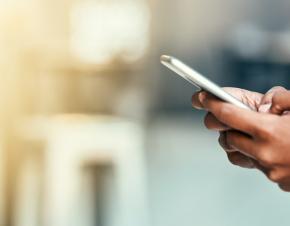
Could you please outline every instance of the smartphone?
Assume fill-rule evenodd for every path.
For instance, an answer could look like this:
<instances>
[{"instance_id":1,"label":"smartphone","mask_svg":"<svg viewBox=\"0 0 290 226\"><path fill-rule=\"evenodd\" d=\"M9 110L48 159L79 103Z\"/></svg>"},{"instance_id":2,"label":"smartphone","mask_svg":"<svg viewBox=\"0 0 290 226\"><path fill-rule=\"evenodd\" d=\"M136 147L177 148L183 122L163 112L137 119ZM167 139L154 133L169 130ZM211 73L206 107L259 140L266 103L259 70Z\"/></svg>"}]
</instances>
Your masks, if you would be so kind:
<instances>
[{"instance_id":1,"label":"smartphone","mask_svg":"<svg viewBox=\"0 0 290 226\"><path fill-rule=\"evenodd\" d=\"M250 110L252 110L252 109L230 94L225 91L220 87L213 82L208 79L185 64L179 60L171 56L163 55L161 57L161 63L176 73L189 82L194 85L198 88L202 90L204 90L210 93L224 101L232 104L238 107Z\"/></svg>"}]
</instances>

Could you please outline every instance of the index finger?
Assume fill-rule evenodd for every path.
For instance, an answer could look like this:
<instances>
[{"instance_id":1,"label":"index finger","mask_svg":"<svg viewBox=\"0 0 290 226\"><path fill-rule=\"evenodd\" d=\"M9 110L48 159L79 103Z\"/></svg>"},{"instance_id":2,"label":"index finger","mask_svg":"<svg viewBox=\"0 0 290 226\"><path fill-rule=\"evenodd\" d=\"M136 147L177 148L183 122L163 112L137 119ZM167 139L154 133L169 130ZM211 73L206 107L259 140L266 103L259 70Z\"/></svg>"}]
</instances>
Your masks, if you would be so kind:
<instances>
[{"instance_id":1,"label":"index finger","mask_svg":"<svg viewBox=\"0 0 290 226\"><path fill-rule=\"evenodd\" d=\"M204 91L199 91L195 93L192 97L192 107L193 107L200 110L201 109L203 109L202 103L200 101L200 94L201 96Z\"/></svg>"},{"instance_id":2,"label":"index finger","mask_svg":"<svg viewBox=\"0 0 290 226\"><path fill-rule=\"evenodd\" d=\"M232 104L224 102L219 99L208 93L205 93L201 100L202 104L206 110L211 111L219 121L225 124L234 129L248 134L254 136L256 136L260 130L261 126L265 123L265 120L267 115L255 112L250 110L244 109L237 107Z\"/></svg>"}]
</instances>

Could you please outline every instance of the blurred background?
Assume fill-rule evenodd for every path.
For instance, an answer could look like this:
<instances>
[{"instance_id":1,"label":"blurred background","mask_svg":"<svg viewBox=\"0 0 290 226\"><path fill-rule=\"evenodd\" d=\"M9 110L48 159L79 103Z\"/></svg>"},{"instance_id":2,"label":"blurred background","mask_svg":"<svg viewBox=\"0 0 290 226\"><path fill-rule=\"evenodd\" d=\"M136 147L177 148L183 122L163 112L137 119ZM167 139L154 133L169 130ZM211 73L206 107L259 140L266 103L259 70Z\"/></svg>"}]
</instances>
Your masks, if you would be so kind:
<instances>
[{"instance_id":1,"label":"blurred background","mask_svg":"<svg viewBox=\"0 0 290 226\"><path fill-rule=\"evenodd\" d=\"M165 0L0 0L0 211L0 226L174 226L179 225L226 226L289 225L290 198L258 172L244 170L231 166L217 143L217 134L204 130L202 123L203 113L192 110L190 100L195 88L159 64L160 54L174 55L223 86L236 86L262 92L276 85L290 87L290 2L282 0Z\"/></svg>"}]
</instances>

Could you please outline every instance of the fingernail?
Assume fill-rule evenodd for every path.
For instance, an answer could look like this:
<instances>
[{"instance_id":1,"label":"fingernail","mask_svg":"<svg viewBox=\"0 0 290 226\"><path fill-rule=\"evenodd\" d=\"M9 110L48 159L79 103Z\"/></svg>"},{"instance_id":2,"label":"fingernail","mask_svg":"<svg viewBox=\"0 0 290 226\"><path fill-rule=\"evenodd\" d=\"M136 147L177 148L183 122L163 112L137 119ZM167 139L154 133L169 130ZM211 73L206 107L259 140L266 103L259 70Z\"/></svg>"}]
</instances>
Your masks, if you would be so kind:
<instances>
[{"instance_id":1,"label":"fingernail","mask_svg":"<svg viewBox=\"0 0 290 226\"><path fill-rule=\"evenodd\" d=\"M206 97L206 93L204 92L200 92L199 95L199 99L201 103L203 103Z\"/></svg>"},{"instance_id":2,"label":"fingernail","mask_svg":"<svg viewBox=\"0 0 290 226\"><path fill-rule=\"evenodd\" d=\"M258 110L258 112L264 113L268 113L271 107L271 104L263 104L265 105L261 105Z\"/></svg>"}]
</instances>

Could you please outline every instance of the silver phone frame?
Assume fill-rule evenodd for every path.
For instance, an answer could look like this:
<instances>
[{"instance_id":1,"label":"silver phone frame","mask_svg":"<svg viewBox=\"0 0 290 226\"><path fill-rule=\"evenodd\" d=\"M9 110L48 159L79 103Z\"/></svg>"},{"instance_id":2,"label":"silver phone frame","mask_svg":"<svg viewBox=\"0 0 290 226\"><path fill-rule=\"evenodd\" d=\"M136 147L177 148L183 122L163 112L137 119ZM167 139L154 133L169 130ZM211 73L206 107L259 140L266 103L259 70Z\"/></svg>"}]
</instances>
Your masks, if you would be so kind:
<instances>
[{"instance_id":1,"label":"silver phone frame","mask_svg":"<svg viewBox=\"0 0 290 226\"><path fill-rule=\"evenodd\" d=\"M252 109L230 94L225 91L220 87L216 84L205 77L188 66L179 60L171 56L163 55L161 57L161 63L173 71L192 84L198 88L206 91L225 101L243 109L252 110Z\"/></svg>"}]
</instances>

